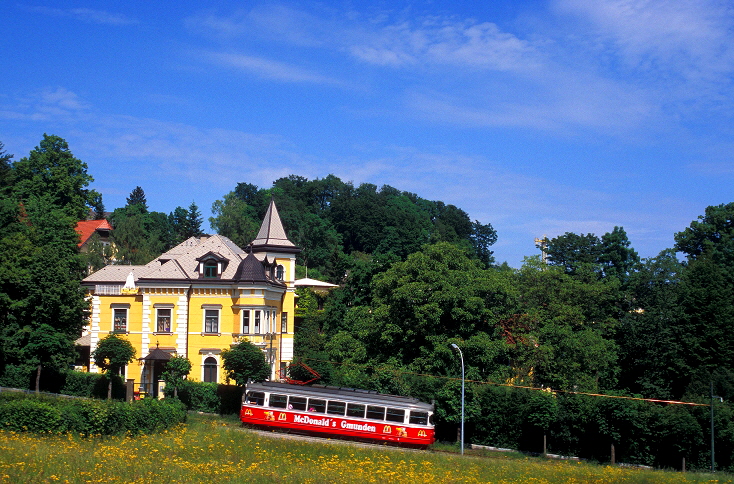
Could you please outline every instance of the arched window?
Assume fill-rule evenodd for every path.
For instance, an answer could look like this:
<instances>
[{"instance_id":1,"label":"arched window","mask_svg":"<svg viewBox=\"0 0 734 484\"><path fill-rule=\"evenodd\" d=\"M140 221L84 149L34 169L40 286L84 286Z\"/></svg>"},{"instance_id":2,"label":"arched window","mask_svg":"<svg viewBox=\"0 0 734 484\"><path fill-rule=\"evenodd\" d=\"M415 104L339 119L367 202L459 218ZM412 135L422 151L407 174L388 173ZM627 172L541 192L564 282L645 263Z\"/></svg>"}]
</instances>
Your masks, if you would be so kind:
<instances>
[{"instance_id":1,"label":"arched window","mask_svg":"<svg viewBox=\"0 0 734 484\"><path fill-rule=\"evenodd\" d=\"M217 262L213 260L209 260L204 263L204 277L209 278L213 278L217 277Z\"/></svg>"},{"instance_id":2,"label":"arched window","mask_svg":"<svg viewBox=\"0 0 734 484\"><path fill-rule=\"evenodd\" d=\"M204 382L217 382L217 362L216 358L212 357L207 357L204 361L204 373L203 378Z\"/></svg>"},{"instance_id":3,"label":"arched window","mask_svg":"<svg viewBox=\"0 0 734 484\"><path fill-rule=\"evenodd\" d=\"M278 265L276 269L276 276L277 280L283 281L284 279L284 268L282 265Z\"/></svg>"}]
</instances>

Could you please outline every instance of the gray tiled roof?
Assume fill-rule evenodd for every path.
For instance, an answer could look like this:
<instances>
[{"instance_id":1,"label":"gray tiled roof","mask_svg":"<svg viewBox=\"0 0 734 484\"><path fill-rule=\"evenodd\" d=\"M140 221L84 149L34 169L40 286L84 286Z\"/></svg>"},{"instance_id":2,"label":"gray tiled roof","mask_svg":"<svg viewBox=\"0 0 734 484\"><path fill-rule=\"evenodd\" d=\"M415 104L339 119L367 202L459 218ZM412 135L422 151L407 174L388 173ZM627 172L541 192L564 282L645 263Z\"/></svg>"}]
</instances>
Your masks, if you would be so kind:
<instances>
[{"instance_id":1,"label":"gray tiled roof","mask_svg":"<svg viewBox=\"0 0 734 484\"><path fill-rule=\"evenodd\" d=\"M229 239L219 234L197 238L193 237L176 246L144 266L118 265L109 265L92 274L82 281L86 284L123 284L132 270L136 286L149 281L187 282L200 279L199 262L203 256L216 254L216 258L226 262L219 280L283 285L282 282L271 278L266 266L270 265L275 261L268 261L265 254L247 254Z\"/></svg>"}]
</instances>

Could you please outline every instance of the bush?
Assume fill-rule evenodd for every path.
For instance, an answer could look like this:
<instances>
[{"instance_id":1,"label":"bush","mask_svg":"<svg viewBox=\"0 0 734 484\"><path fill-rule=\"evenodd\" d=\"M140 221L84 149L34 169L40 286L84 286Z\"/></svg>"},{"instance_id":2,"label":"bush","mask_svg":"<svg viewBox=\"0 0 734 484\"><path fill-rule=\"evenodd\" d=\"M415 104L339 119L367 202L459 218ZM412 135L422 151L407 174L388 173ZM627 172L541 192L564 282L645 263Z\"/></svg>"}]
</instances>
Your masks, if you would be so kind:
<instances>
[{"instance_id":1,"label":"bush","mask_svg":"<svg viewBox=\"0 0 734 484\"><path fill-rule=\"evenodd\" d=\"M104 374L73 371L69 371L63 375L64 383L60 390L61 394L103 399L107 397L108 381L108 376ZM114 399L124 400L126 395L126 389L121 377L117 375L113 375L112 387Z\"/></svg>"},{"instance_id":2,"label":"bush","mask_svg":"<svg viewBox=\"0 0 734 484\"><path fill-rule=\"evenodd\" d=\"M13 431L20 432L26 431L40 433L57 433L65 431L64 424L60 410L51 403L28 398L24 399L17 399L0 405L0 428Z\"/></svg>"},{"instance_id":3,"label":"bush","mask_svg":"<svg viewBox=\"0 0 734 484\"><path fill-rule=\"evenodd\" d=\"M0 397L0 428L20 432L25 431L41 433L61 433L70 432L85 435L113 435L127 433L134 434L156 432L186 421L186 410L183 404L176 400L164 400L146 399L129 403L117 401L76 399L77 398L58 398L13 392L1 392Z\"/></svg>"},{"instance_id":4,"label":"bush","mask_svg":"<svg viewBox=\"0 0 734 484\"><path fill-rule=\"evenodd\" d=\"M30 389L34 383L34 370L28 366L7 364L3 373L0 377L0 387L24 389Z\"/></svg>"},{"instance_id":5,"label":"bush","mask_svg":"<svg viewBox=\"0 0 734 484\"><path fill-rule=\"evenodd\" d=\"M212 383L184 380L179 384L178 391L178 399L190 410L208 413L218 413L222 415L231 414L239 414L242 402L242 387L234 385L227 385ZM166 386L164 393L167 399L173 398L173 388Z\"/></svg>"},{"instance_id":6,"label":"bush","mask_svg":"<svg viewBox=\"0 0 734 484\"><path fill-rule=\"evenodd\" d=\"M218 385L215 383L197 382L185 380L179 385L178 392L178 399L190 410L211 413L219 413L220 409L220 400L217 394L217 389ZM163 392L167 398L171 398L173 394L173 388L166 387Z\"/></svg>"}]
</instances>

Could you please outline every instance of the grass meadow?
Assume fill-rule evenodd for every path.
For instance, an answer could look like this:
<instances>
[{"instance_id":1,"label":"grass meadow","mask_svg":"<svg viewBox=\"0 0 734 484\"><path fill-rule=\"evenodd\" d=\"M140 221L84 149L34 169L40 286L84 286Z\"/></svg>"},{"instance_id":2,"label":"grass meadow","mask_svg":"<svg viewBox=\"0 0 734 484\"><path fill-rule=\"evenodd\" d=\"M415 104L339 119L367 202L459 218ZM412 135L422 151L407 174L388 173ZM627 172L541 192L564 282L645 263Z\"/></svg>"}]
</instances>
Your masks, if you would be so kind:
<instances>
[{"instance_id":1,"label":"grass meadow","mask_svg":"<svg viewBox=\"0 0 734 484\"><path fill-rule=\"evenodd\" d=\"M659 483L664 482L732 482L732 476L724 474L705 474L642 470L501 454L475 456L438 452L415 452L391 447L369 448L326 440L316 443L266 435L240 428L238 420L191 414L188 423L162 433L144 436L95 437L85 438L73 435L39 435L0 431L0 483L62 482L79 483L243 482L252 483L290 482L295 483L458 483L492 482L496 483L525 482L539 483L572 482L576 483L605 482Z\"/></svg>"}]
</instances>

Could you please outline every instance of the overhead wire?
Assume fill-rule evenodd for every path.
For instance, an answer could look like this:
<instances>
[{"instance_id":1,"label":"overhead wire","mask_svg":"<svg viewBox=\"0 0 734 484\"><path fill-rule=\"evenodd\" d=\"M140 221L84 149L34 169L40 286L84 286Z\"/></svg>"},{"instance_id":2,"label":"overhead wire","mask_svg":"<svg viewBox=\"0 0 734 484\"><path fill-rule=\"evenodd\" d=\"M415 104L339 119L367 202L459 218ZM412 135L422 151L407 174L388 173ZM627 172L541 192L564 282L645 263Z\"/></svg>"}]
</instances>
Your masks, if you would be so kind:
<instances>
[{"instance_id":1,"label":"overhead wire","mask_svg":"<svg viewBox=\"0 0 734 484\"><path fill-rule=\"evenodd\" d=\"M536 387L525 385L520 385L509 383L501 383L497 382L465 379L465 382L477 384L498 386L554 393L561 393L594 397L629 400L676 405L697 406L711 406L707 403L689 402L676 400L660 399L619 395L611 395L607 394L554 389L547 387ZM453 381L461 381L461 378L450 377L400 370L392 368L386 370L396 375L409 375ZM379 365L338 362L314 358L301 358L304 360L316 361L336 365L348 365L358 367L380 369Z\"/></svg>"}]
</instances>

